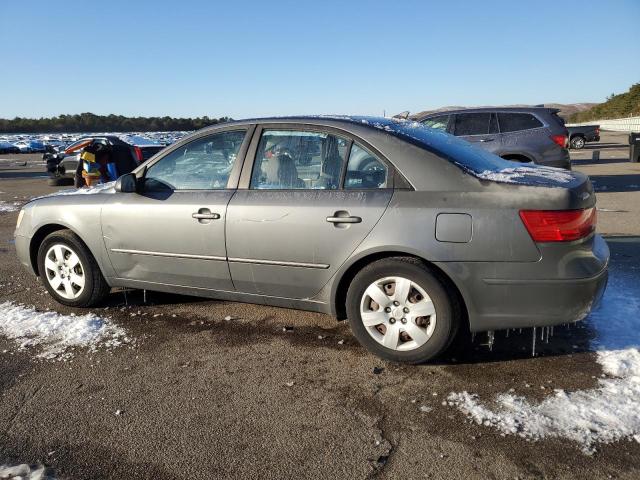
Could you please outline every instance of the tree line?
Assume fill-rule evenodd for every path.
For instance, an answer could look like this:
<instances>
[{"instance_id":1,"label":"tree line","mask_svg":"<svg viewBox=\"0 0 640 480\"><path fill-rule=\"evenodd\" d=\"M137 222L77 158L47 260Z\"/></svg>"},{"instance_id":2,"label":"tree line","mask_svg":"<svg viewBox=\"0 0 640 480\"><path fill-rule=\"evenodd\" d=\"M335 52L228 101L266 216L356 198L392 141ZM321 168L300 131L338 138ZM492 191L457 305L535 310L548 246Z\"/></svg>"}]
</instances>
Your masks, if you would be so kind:
<instances>
[{"instance_id":1,"label":"tree line","mask_svg":"<svg viewBox=\"0 0 640 480\"><path fill-rule=\"evenodd\" d=\"M609 95L606 101L587 110L573 114L569 119L569 123L577 123L588 122L594 120L622 118L632 116L640 116L640 83L633 84L627 93Z\"/></svg>"},{"instance_id":2,"label":"tree line","mask_svg":"<svg viewBox=\"0 0 640 480\"><path fill-rule=\"evenodd\" d=\"M194 118L175 118L167 116L161 117L127 117L120 115L96 115L92 113L71 114L48 118L28 118L16 117L12 119L0 119L0 133L38 133L61 132L110 132L149 131L172 131L195 130L211 125L232 120L230 117L210 118L206 116Z\"/></svg>"}]
</instances>

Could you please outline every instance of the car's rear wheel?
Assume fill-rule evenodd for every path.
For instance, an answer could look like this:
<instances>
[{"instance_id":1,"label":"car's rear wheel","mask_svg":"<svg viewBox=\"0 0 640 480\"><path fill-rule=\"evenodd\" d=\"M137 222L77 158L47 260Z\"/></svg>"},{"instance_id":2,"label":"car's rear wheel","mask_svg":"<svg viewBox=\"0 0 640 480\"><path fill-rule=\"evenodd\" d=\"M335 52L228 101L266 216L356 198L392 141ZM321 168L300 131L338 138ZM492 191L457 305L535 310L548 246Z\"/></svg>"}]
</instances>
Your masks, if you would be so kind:
<instances>
[{"instance_id":1,"label":"car's rear wheel","mask_svg":"<svg viewBox=\"0 0 640 480\"><path fill-rule=\"evenodd\" d=\"M575 136L571 138L570 144L572 149L581 149L585 146L585 142L586 143L584 138L580 136Z\"/></svg>"},{"instance_id":2,"label":"car's rear wheel","mask_svg":"<svg viewBox=\"0 0 640 480\"><path fill-rule=\"evenodd\" d=\"M347 294L347 311L351 330L360 343L371 352L387 360L400 362L419 363L425 362L441 354L450 344L457 332L459 319L456 315L455 298L448 292L446 287L422 261L408 257L394 257L374 262L363 269L354 277Z\"/></svg>"},{"instance_id":3,"label":"car's rear wheel","mask_svg":"<svg viewBox=\"0 0 640 480\"><path fill-rule=\"evenodd\" d=\"M103 276L94 258L82 241L74 233L67 230L62 230L51 233L45 238L38 249L38 269L44 285L48 292L61 304L77 307L90 307L96 305L108 294L110 289Z\"/></svg>"}]
</instances>

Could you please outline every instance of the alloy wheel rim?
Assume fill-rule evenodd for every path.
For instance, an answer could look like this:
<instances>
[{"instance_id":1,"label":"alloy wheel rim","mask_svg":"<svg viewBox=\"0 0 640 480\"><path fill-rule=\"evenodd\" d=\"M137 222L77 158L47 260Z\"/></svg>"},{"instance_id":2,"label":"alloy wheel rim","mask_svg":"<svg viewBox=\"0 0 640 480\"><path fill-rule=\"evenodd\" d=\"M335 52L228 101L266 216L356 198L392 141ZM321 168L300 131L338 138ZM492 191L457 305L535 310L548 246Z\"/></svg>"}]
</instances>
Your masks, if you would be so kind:
<instances>
[{"instance_id":1,"label":"alloy wheel rim","mask_svg":"<svg viewBox=\"0 0 640 480\"><path fill-rule=\"evenodd\" d=\"M362 296L360 304L360 318L370 336L381 345L394 351L408 351L416 349L427 343L433 334L436 324L436 310L432 300L423 288L415 282L401 276L393 276L379 279L369 285Z\"/></svg>"},{"instance_id":2,"label":"alloy wheel rim","mask_svg":"<svg viewBox=\"0 0 640 480\"><path fill-rule=\"evenodd\" d=\"M574 144L576 147L580 148L584 145L584 141L581 138L577 138L579 139L574 140Z\"/></svg>"},{"instance_id":3,"label":"alloy wheel rim","mask_svg":"<svg viewBox=\"0 0 640 480\"><path fill-rule=\"evenodd\" d=\"M85 271L78 255L69 247L63 244L54 244L47 252L45 258L45 272L48 283L57 294L66 299L71 300L78 298L83 292L85 284Z\"/></svg>"}]
</instances>

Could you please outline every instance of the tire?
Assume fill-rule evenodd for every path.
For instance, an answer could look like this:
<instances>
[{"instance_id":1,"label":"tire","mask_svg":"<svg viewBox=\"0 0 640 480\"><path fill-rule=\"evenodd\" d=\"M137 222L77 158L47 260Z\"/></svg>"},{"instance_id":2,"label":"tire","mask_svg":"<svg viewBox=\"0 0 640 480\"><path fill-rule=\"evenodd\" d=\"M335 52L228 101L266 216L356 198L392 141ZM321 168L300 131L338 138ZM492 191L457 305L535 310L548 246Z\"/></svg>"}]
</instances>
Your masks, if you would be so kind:
<instances>
[{"instance_id":1,"label":"tire","mask_svg":"<svg viewBox=\"0 0 640 480\"><path fill-rule=\"evenodd\" d=\"M578 150L584 148L584 147L586 143L585 138L581 136L575 136L571 138L570 143L570 148Z\"/></svg>"},{"instance_id":2,"label":"tire","mask_svg":"<svg viewBox=\"0 0 640 480\"><path fill-rule=\"evenodd\" d=\"M379 357L389 361L416 364L425 362L435 358L447 349L457 334L461 316L457 298L429 267L422 261L409 257L392 257L373 262L357 273L350 285L347 293L346 308L350 326L353 334L362 346ZM396 294L395 289L399 285L406 285L402 290L409 291L408 301L395 306L392 302ZM434 313L427 316L412 317L418 309L425 313L431 309ZM402 300L405 296L400 291L395 300ZM369 293L373 293L380 303L373 301ZM368 326L363 321L363 312L367 317ZM381 308L384 301L390 312ZM381 318L385 323L375 325ZM387 333L396 333L389 337ZM410 288L406 286L409 281Z\"/></svg>"},{"instance_id":3,"label":"tire","mask_svg":"<svg viewBox=\"0 0 640 480\"><path fill-rule=\"evenodd\" d=\"M60 230L50 234L44 239L39 248L37 261L39 273L43 284L51 296L58 302L64 305L75 307L91 307L96 305L109 293L110 289L103 276L93 256L79 237L69 230ZM67 287L66 283L70 283L71 295ZM77 256L77 262L73 259L72 255ZM63 270L54 272L54 268ZM84 280L80 287L80 278ZM56 288L57 280L61 281Z\"/></svg>"},{"instance_id":4,"label":"tire","mask_svg":"<svg viewBox=\"0 0 640 480\"><path fill-rule=\"evenodd\" d=\"M74 179L69 177L52 177L54 178L49 178L47 181L48 185L53 186L67 186L74 185Z\"/></svg>"}]
</instances>

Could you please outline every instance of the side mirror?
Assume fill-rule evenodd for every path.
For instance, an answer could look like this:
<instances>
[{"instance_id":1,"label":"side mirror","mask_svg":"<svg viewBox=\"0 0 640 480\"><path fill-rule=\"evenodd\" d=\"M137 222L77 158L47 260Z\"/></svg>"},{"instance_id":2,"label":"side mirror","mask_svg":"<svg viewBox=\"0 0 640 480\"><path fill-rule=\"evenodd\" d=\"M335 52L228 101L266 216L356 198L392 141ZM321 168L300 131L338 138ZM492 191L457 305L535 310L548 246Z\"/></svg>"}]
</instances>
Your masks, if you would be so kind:
<instances>
[{"instance_id":1,"label":"side mirror","mask_svg":"<svg viewBox=\"0 0 640 480\"><path fill-rule=\"evenodd\" d=\"M133 193L137 192L137 179L135 174L131 173L127 173L119 177L116 181L115 186L115 191L123 193Z\"/></svg>"}]
</instances>

